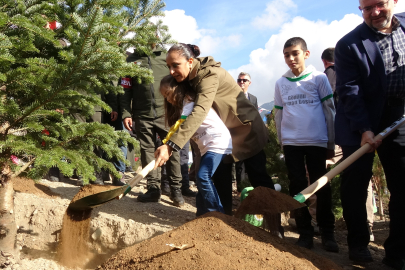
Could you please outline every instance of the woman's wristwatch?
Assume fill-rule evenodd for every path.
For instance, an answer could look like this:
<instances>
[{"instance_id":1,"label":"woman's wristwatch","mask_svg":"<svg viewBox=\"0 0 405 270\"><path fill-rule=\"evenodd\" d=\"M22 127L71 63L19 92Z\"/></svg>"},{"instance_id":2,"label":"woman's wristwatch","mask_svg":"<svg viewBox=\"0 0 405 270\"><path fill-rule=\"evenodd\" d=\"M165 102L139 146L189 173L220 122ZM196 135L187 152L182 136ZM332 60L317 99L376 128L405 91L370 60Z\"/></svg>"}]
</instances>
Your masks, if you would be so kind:
<instances>
[{"instance_id":1,"label":"woman's wristwatch","mask_svg":"<svg viewBox=\"0 0 405 270\"><path fill-rule=\"evenodd\" d=\"M171 146L173 150L177 152L181 150L181 148L177 145L171 141L170 140L166 142L166 145L170 146L170 148Z\"/></svg>"}]
</instances>

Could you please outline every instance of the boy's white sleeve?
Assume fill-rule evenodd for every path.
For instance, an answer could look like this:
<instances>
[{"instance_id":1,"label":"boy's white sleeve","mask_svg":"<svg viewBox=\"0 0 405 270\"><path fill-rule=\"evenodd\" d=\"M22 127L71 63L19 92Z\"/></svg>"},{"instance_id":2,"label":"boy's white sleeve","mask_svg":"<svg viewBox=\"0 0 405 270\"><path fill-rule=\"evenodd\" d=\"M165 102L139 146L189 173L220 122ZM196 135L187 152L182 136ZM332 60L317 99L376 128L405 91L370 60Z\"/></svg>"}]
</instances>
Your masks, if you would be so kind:
<instances>
[{"instance_id":1,"label":"boy's white sleeve","mask_svg":"<svg viewBox=\"0 0 405 270\"><path fill-rule=\"evenodd\" d=\"M274 116L278 138L280 144L282 147L281 132L281 125L283 114L283 107L282 100L277 82L275 86L274 106Z\"/></svg>"},{"instance_id":2,"label":"boy's white sleeve","mask_svg":"<svg viewBox=\"0 0 405 270\"><path fill-rule=\"evenodd\" d=\"M327 78L325 74L321 74L318 78L319 79L318 84L318 93L322 103L322 108L325 116L326 126L327 124L328 140L327 149L331 150L335 150L335 131L334 127L335 113L335 108L333 98L333 94L332 89Z\"/></svg>"}]
</instances>

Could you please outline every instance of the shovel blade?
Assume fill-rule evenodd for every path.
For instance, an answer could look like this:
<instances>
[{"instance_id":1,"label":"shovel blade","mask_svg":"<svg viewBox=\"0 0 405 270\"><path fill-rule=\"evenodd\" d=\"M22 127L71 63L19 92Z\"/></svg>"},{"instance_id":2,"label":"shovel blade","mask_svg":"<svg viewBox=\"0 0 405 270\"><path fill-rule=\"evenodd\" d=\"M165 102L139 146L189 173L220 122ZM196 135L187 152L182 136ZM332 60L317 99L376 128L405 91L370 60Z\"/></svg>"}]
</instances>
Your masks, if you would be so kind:
<instances>
[{"instance_id":1,"label":"shovel blade","mask_svg":"<svg viewBox=\"0 0 405 270\"><path fill-rule=\"evenodd\" d=\"M82 211L91 209L101 205L115 199L117 197L124 193L128 188L130 189L132 188L128 185L123 185L125 186L118 187L114 189L109 190L84 197L76 201L69 204L68 208L69 210L78 211Z\"/></svg>"}]
</instances>

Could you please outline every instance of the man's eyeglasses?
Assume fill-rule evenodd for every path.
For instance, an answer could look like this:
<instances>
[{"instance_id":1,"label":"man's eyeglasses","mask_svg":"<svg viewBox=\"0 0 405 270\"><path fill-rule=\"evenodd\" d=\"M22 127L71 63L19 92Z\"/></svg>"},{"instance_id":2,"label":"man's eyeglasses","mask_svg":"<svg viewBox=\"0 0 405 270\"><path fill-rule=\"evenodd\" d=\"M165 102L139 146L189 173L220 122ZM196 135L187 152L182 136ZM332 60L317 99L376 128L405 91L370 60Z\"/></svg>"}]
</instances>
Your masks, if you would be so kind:
<instances>
[{"instance_id":1,"label":"man's eyeglasses","mask_svg":"<svg viewBox=\"0 0 405 270\"><path fill-rule=\"evenodd\" d=\"M371 6L367 6L363 8L359 7L359 8L363 14L368 14L370 13L375 9L379 10L377 11L385 10L387 7L390 0L388 0L384 2L381 2L377 4Z\"/></svg>"},{"instance_id":2,"label":"man's eyeglasses","mask_svg":"<svg viewBox=\"0 0 405 270\"><path fill-rule=\"evenodd\" d=\"M239 83L243 82L243 83L251 81L247 79L237 79L238 84Z\"/></svg>"}]
</instances>

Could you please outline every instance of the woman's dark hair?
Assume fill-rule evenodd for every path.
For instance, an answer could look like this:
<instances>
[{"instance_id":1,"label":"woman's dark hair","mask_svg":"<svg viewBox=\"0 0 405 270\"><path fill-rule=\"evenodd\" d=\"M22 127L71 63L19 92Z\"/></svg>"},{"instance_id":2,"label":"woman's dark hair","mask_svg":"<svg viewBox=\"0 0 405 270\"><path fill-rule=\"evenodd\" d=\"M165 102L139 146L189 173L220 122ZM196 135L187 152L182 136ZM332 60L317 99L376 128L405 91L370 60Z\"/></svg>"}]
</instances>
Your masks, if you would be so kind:
<instances>
[{"instance_id":1,"label":"woman's dark hair","mask_svg":"<svg viewBox=\"0 0 405 270\"><path fill-rule=\"evenodd\" d=\"M170 88L174 91L174 104L169 103L166 98L164 101L165 113L165 120L168 126L175 125L176 121L180 119L183 106L183 102L186 97L190 99L190 100L194 100L196 96L195 92L193 92L192 88L186 83L177 83L175 79L171 75L167 75L161 80L160 85L160 89L164 86L168 86Z\"/></svg>"},{"instance_id":2,"label":"woman's dark hair","mask_svg":"<svg viewBox=\"0 0 405 270\"><path fill-rule=\"evenodd\" d=\"M178 52L188 60L191 58L195 58L199 56L200 54L200 50L198 46L196 45L180 43L176 44L175 44L169 49L168 53L174 51Z\"/></svg>"}]
</instances>

